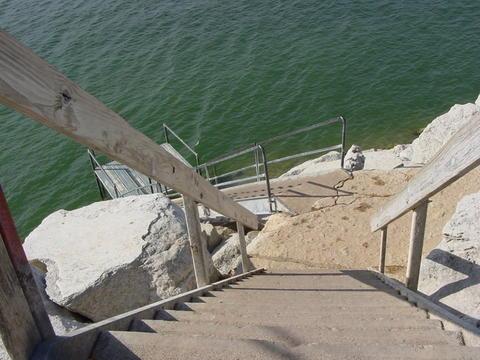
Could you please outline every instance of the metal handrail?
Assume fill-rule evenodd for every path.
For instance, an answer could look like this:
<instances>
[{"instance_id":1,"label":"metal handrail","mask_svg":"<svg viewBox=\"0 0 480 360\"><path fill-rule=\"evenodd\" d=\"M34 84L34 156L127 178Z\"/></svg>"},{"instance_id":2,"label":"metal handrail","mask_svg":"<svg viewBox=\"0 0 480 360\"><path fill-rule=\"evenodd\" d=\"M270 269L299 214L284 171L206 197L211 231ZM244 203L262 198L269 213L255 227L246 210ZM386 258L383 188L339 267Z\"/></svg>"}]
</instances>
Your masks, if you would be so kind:
<instances>
[{"instance_id":1,"label":"metal handrail","mask_svg":"<svg viewBox=\"0 0 480 360\"><path fill-rule=\"evenodd\" d=\"M201 174L204 170L204 175L215 187L219 188L234 185L234 184L247 183L255 179L257 183L265 180L266 184L266 188L270 211L276 211L276 202L272 195L272 194L268 169L268 162L265 150L263 146L259 144L255 144L241 150L207 162L196 167ZM216 174L215 165L249 153L254 153L255 164L237 169L218 175ZM255 167L255 175L249 177L221 182L217 181L221 178L247 170ZM210 177L208 169L208 167L213 166L214 176ZM260 167L263 166L263 173L260 172ZM261 162L260 159L259 154L261 154Z\"/></svg>"},{"instance_id":2,"label":"metal handrail","mask_svg":"<svg viewBox=\"0 0 480 360\"><path fill-rule=\"evenodd\" d=\"M202 164L197 166L197 170L204 173L204 176L217 187L221 187L230 186L234 184L243 183L255 180L259 182L266 178L265 173L268 172L268 165L280 163L284 161L326 152L334 150L341 150L341 166L343 169L345 153L346 133L346 120L342 115L334 118L311 125L292 131L288 133L275 136L258 143L241 147L229 153L210 160ZM276 141L287 138L325 126L335 123L342 123L341 142L340 144L304 152L286 156L274 159L266 160L264 145ZM215 165L235 158L250 152L254 152L255 160L254 164L235 169L219 175L217 175ZM225 181L223 182L219 180L228 176L248 170L255 167L255 176L234 180ZM262 162L259 161L258 152L262 152ZM213 177L209 173L209 167L213 167ZM264 173L261 175L260 168L262 165L264 168ZM269 185L268 190L270 193L269 198L271 198L271 190Z\"/></svg>"},{"instance_id":3,"label":"metal handrail","mask_svg":"<svg viewBox=\"0 0 480 360\"><path fill-rule=\"evenodd\" d=\"M110 177L103 167L98 161L95 156L95 154L93 150L89 149L87 149L87 151L89 155L94 172L95 174L95 170L100 169L111 183L113 187L115 194L117 198L119 197L119 193L116 185L112 178ZM97 180L97 184L99 187L102 198L103 200L104 198L102 189L99 184L98 181L100 181L96 174L95 175L95 176Z\"/></svg>"},{"instance_id":4,"label":"metal handrail","mask_svg":"<svg viewBox=\"0 0 480 360\"><path fill-rule=\"evenodd\" d=\"M186 149L194 155L196 164L195 165L195 166L199 167L199 157L198 153L194 150L177 134L169 127L164 122L163 125L164 135L166 143L170 143L169 134L169 133L175 137Z\"/></svg>"},{"instance_id":5,"label":"metal handrail","mask_svg":"<svg viewBox=\"0 0 480 360\"><path fill-rule=\"evenodd\" d=\"M342 115L334 118L301 128L288 133L275 136L265 140L260 143L256 143L242 147L227 154L213 159L199 165L199 154L183 140L167 125L163 123L163 127L166 143L170 141L169 134L176 138L195 158L196 163L195 170L201 174L217 188L223 188L244 183L267 181L267 191L271 209L272 205L275 201L272 196L268 171L268 165L281 163L285 161L339 149L341 152L341 166L343 167L345 152L346 126L346 120ZM269 160L267 158L264 145L283 139L287 138L338 122L342 123L341 143L336 145L295 154ZM252 152L254 156L254 164L248 165L221 174L217 174L217 164L239 157ZM93 152L89 150L93 168L95 169L95 162L114 188L116 197L124 197L143 189L150 187L153 193L153 185L149 178L149 184L130 189L126 193L119 194L115 183L96 159ZM251 169L255 169L255 175L238 179L225 179L226 177L243 172ZM160 191L169 196L174 196L175 192L170 192L166 186L164 192L162 188ZM99 180L97 175L97 183L103 199L104 191L98 182Z\"/></svg>"},{"instance_id":6,"label":"metal handrail","mask_svg":"<svg viewBox=\"0 0 480 360\"><path fill-rule=\"evenodd\" d=\"M270 160L267 162L270 164L277 163L288 160L304 156L307 156L318 153L325 152L337 149L341 149L341 166L343 169L345 155L347 122L345 118L340 115L340 116L292 131L291 132L275 136L265 140L257 142L253 145L247 145L236 149L225 155L210 160L199 166L199 167L208 166L234 158L249 152L252 146L260 143L263 147L267 144L278 140L287 138L328 125L341 122L342 126L341 139L341 144L296 154L281 158Z\"/></svg>"}]
</instances>

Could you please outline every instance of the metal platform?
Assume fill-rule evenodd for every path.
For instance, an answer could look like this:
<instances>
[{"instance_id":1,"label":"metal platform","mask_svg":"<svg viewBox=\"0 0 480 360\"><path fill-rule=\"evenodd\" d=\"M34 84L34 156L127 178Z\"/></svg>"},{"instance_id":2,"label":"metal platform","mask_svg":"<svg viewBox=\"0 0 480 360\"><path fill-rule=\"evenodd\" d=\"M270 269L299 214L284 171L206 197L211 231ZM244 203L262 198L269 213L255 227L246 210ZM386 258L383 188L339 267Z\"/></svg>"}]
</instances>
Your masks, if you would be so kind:
<instances>
[{"instance_id":1,"label":"metal platform","mask_svg":"<svg viewBox=\"0 0 480 360\"><path fill-rule=\"evenodd\" d=\"M255 143L207 161L200 163L198 153L193 149L171 129L163 123L163 129L166 142L161 145L168 152L186 165L194 169L214 186L222 190L235 200L258 215L263 216L279 211L286 211L287 207L277 201L281 187L273 193L270 181L269 166L286 162L301 160L319 154L335 150L341 151L343 161L345 150L346 120L341 116L334 118L267 139L259 143ZM88 153L102 199L158 193L162 193L173 199L181 197L176 191L124 165L114 161L102 165L93 151L89 149ZM297 135L303 135L332 124L341 124L341 143L285 156L268 159L264 145L285 140ZM186 156L194 162L193 166L171 143L172 139L176 143ZM285 184L284 188L291 192L293 184ZM283 194L283 201L287 196L292 198L292 194ZM243 186L248 187L239 192L235 191ZM286 199L290 203L295 200ZM302 187L308 186L302 183ZM297 208L293 212L299 212Z\"/></svg>"}]
</instances>

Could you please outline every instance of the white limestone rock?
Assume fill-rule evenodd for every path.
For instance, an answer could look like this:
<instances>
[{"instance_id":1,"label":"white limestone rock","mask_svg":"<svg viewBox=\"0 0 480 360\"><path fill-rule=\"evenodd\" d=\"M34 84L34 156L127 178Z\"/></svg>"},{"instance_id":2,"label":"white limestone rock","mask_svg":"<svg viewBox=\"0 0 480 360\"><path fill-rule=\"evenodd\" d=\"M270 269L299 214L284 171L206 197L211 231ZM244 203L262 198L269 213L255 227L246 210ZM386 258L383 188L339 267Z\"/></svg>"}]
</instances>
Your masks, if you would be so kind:
<instances>
[{"instance_id":1,"label":"white limestone rock","mask_svg":"<svg viewBox=\"0 0 480 360\"><path fill-rule=\"evenodd\" d=\"M480 95L479 95L476 101L475 100L475 104L478 105L476 106L480 108Z\"/></svg>"},{"instance_id":2,"label":"white limestone rock","mask_svg":"<svg viewBox=\"0 0 480 360\"><path fill-rule=\"evenodd\" d=\"M458 204L454 214L443 230L443 239L439 244L422 262L419 284L419 290L428 295L435 301L445 304L459 311L467 321L480 325L480 202L480 193L475 193L464 197Z\"/></svg>"},{"instance_id":3,"label":"white limestone rock","mask_svg":"<svg viewBox=\"0 0 480 360\"><path fill-rule=\"evenodd\" d=\"M241 273L242 269L241 258L238 233L235 233L225 240L217 247L212 255L214 265L223 276L233 276ZM246 245L250 244L259 233L258 231L252 231L245 235L245 239Z\"/></svg>"},{"instance_id":4,"label":"white limestone rock","mask_svg":"<svg viewBox=\"0 0 480 360\"><path fill-rule=\"evenodd\" d=\"M195 285L194 275L183 210L159 193L152 195L135 196L100 202L72 211L59 210L46 218L25 240L24 246L29 259L46 267L46 291L50 299L59 305L84 316L93 321L98 321L153 302L193 289Z\"/></svg>"},{"instance_id":5,"label":"white limestone rock","mask_svg":"<svg viewBox=\"0 0 480 360\"><path fill-rule=\"evenodd\" d=\"M313 176L317 175L333 170L338 169L342 166L340 166L341 153L337 151L332 151L317 158L309 160L296 166L292 168L288 171L280 176L278 178L284 178L300 176Z\"/></svg>"},{"instance_id":6,"label":"white limestone rock","mask_svg":"<svg viewBox=\"0 0 480 360\"><path fill-rule=\"evenodd\" d=\"M219 234L217 230L212 224L208 223L201 223L201 225L202 233L205 239L207 246L208 251L211 253L220 243L223 239L223 237Z\"/></svg>"},{"instance_id":7,"label":"white limestone rock","mask_svg":"<svg viewBox=\"0 0 480 360\"><path fill-rule=\"evenodd\" d=\"M362 152L362 150L360 146L354 144L351 147L347 152L344 161L344 169L350 171L354 171L361 170L364 168L365 162L365 157Z\"/></svg>"},{"instance_id":8,"label":"white limestone rock","mask_svg":"<svg viewBox=\"0 0 480 360\"><path fill-rule=\"evenodd\" d=\"M424 164L428 162L452 136L462 127L471 121L476 121L480 126L480 109L477 105L470 103L462 105L455 105L446 113L433 120L422 132L419 137L412 142L412 151L411 160L415 163Z\"/></svg>"},{"instance_id":9,"label":"white limestone rock","mask_svg":"<svg viewBox=\"0 0 480 360\"><path fill-rule=\"evenodd\" d=\"M46 290L45 274L33 266L31 266L35 281L40 293L45 308L56 334L59 335L63 335L69 332L88 325L88 321L84 323L85 319L81 319L78 315L74 314L68 310L58 305L49 299Z\"/></svg>"},{"instance_id":10,"label":"white limestone rock","mask_svg":"<svg viewBox=\"0 0 480 360\"><path fill-rule=\"evenodd\" d=\"M389 150L368 150L363 152L365 160L364 170L389 170L401 167L403 166L403 162L396 154L395 149Z\"/></svg>"},{"instance_id":11,"label":"white limestone rock","mask_svg":"<svg viewBox=\"0 0 480 360\"><path fill-rule=\"evenodd\" d=\"M0 337L0 360L11 360L11 358L7 352L4 346L2 339Z\"/></svg>"}]
</instances>

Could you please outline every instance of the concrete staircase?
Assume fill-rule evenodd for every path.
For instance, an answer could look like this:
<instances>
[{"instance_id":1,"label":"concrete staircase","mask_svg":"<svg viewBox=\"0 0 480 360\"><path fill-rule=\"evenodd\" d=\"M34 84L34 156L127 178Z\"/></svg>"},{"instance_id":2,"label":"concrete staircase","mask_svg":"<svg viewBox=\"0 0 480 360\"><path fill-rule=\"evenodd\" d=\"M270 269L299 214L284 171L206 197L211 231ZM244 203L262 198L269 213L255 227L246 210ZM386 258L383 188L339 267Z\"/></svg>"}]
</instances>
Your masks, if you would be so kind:
<instances>
[{"instance_id":1,"label":"concrete staircase","mask_svg":"<svg viewBox=\"0 0 480 360\"><path fill-rule=\"evenodd\" d=\"M417 359L480 359L480 350L465 346L460 332L445 331L441 321L429 319L429 314L411 304L369 271L323 271L307 273L266 273L253 276L201 297L194 298L189 302L176 304L174 310L159 310L153 320L136 319L132 322L130 331L110 331L101 333L91 357L96 360L117 359L186 359Z\"/></svg>"}]
</instances>

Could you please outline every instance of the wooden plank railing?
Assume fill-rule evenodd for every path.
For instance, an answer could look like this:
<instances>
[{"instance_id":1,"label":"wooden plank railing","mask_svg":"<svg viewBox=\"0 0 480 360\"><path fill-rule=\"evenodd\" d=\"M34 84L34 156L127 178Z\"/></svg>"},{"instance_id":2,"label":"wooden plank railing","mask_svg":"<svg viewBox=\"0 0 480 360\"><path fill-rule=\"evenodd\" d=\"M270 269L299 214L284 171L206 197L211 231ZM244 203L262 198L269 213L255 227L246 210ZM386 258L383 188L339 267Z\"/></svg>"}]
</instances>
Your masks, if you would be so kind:
<instances>
[{"instance_id":1,"label":"wooden plank railing","mask_svg":"<svg viewBox=\"0 0 480 360\"><path fill-rule=\"evenodd\" d=\"M404 189L382 206L371 219L371 232L381 230L381 253L379 271L383 273L385 265L386 241L387 228L389 224L408 212L413 211L411 234L406 279L406 285L413 290L417 290L423 245L428 202L431 197L476 167L480 164L480 114L477 114L446 143L428 164L421 169L407 185Z\"/></svg>"},{"instance_id":2,"label":"wooden plank railing","mask_svg":"<svg viewBox=\"0 0 480 360\"><path fill-rule=\"evenodd\" d=\"M102 153L138 171L175 190L183 195L193 262L198 288L209 283L205 257L205 242L201 234L197 207L200 203L236 221L241 232L244 226L257 230L259 225L257 216L231 199L152 140L130 126L122 117L111 110L93 96L86 92L4 31L0 31L0 103L5 105L71 138L77 142ZM32 342L44 338L41 329L36 334L18 333L14 351L25 354L31 350ZM29 301L30 315L26 316L25 324L40 314L44 318L45 328L51 327L45 312L35 313L35 305L42 306L36 301ZM6 282L0 279L0 297L10 293L14 282ZM0 322L1 334L10 332L10 322ZM243 259L247 258L243 236L240 236L240 247ZM13 258L12 262L14 266L19 259ZM249 268L244 262L244 272Z\"/></svg>"}]
</instances>

